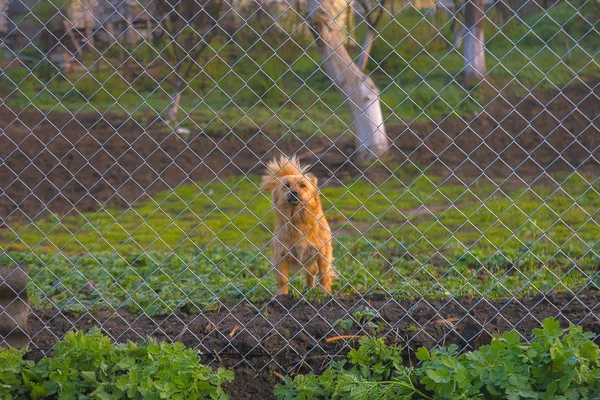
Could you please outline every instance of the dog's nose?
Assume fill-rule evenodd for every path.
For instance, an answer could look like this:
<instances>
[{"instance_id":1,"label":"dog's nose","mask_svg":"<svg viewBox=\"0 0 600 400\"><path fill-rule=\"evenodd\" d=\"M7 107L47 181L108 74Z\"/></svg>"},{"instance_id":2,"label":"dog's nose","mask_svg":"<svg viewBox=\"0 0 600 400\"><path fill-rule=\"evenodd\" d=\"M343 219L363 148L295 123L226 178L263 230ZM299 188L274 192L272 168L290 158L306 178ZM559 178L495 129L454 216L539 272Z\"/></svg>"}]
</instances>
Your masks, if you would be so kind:
<instances>
[{"instance_id":1,"label":"dog's nose","mask_svg":"<svg viewBox=\"0 0 600 400\"><path fill-rule=\"evenodd\" d=\"M295 197L298 197L298 191L293 190L289 192L291 193L290 194Z\"/></svg>"}]
</instances>

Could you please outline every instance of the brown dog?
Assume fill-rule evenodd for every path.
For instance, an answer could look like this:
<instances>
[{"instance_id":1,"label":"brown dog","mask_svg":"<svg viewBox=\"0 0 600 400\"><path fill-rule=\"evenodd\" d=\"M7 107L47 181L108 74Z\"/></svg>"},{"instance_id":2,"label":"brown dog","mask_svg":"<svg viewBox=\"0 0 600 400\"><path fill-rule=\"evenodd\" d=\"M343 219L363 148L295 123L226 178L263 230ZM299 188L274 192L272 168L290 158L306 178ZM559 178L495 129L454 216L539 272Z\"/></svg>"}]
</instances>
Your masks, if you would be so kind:
<instances>
[{"instance_id":1,"label":"brown dog","mask_svg":"<svg viewBox=\"0 0 600 400\"><path fill-rule=\"evenodd\" d=\"M261 187L265 190L272 192L276 216L274 240L272 241L273 263L277 271L278 294L288 294L288 275L290 271L295 272L303 268L306 276L308 289L314 287L316 275L320 275L320 283L324 291L331 292L332 278L335 274L333 268L332 245L332 235L329 226L322 209L317 184L317 179L313 174L305 173L308 167L300 165L297 157L288 158L283 156L268 163L266 172L262 179Z\"/></svg>"}]
</instances>

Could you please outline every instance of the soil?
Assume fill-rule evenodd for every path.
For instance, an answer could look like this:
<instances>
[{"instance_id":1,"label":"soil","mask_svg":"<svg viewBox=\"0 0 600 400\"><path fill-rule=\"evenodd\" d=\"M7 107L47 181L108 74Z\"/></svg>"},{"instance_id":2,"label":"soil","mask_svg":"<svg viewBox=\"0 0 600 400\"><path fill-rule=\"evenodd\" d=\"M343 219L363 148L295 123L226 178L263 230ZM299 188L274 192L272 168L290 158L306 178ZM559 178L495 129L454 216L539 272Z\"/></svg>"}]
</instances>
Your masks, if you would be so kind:
<instances>
[{"instance_id":1,"label":"soil","mask_svg":"<svg viewBox=\"0 0 600 400\"><path fill-rule=\"evenodd\" d=\"M319 134L304 142L290 135L271 137L259 131L224 132L221 136L193 135L186 139L175 133L165 131L163 123L142 125L132 120L106 114L80 113L75 115L12 109L3 104L0 109L0 221L15 218L29 220L50 212L65 214L92 211L104 206L125 206L159 191L196 181L208 182L234 175L263 172L263 162L279 152L300 154L303 161L313 165L312 171L324 182L331 185L366 175L370 180L385 179L392 173L385 167L376 165L359 170L353 163L353 139L351 135L325 137ZM560 92L536 91L523 98L510 87L503 91L478 114L467 118L448 118L439 123L415 122L387 127L394 144L387 156L391 165L410 161L422 170L426 169L470 183L483 175L520 183L540 181L546 172L585 170L598 177L600 171L600 122L598 118L600 87L596 81L570 85Z\"/></svg>"},{"instance_id":2,"label":"soil","mask_svg":"<svg viewBox=\"0 0 600 400\"><path fill-rule=\"evenodd\" d=\"M600 333L600 290L591 289L577 294L560 293L526 298L490 301L483 299L459 298L448 300L428 300L420 299L399 302L383 297L361 297L324 300L320 303L311 303L284 295L264 305L246 303L222 304L220 309L197 314L180 313L151 318L120 311L77 314L35 309L28 321L32 341L30 358L39 358L52 347L56 340L72 329L87 330L94 326L100 326L103 332L118 341L140 341L149 336L162 340L178 341L201 352L203 362L215 366L220 365L235 369L235 381L225 386L232 399L272 398L273 385L281 382L279 375L320 371L333 359L343 357L357 342L353 340L341 340L326 344L325 339L339 335L361 335L373 333L365 322L345 330L334 324L338 319L347 318L360 306L377 310L379 316L371 321L384 326L388 343L404 346L406 362L415 362L414 353L418 347L456 344L463 349L473 349L490 342L492 334L514 329L527 338L531 338L532 329L538 327L544 318L554 315L566 328L569 322L582 326L585 331ZM600 344L600 335L595 339Z\"/></svg>"}]
</instances>

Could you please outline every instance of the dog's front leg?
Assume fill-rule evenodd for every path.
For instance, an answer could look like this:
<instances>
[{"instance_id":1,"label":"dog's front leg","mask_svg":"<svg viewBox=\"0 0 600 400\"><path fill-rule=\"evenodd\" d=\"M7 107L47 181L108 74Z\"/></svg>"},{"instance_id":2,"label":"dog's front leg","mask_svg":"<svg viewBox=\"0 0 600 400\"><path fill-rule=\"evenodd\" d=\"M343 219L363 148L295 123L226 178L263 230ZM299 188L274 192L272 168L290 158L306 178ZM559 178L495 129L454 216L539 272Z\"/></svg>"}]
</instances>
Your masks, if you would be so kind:
<instances>
[{"instance_id":1,"label":"dog's front leg","mask_svg":"<svg viewBox=\"0 0 600 400\"><path fill-rule=\"evenodd\" d=\"M278 291L277 290L277 295L288 294L288 273L289 267L287 257L281 257L276 263L275 267L276 271L275 270L276 275Z\"/></svg>"},{"instance_id":2,"label":"dog's front leg","mask_svg":"<svg viewBox=\"0 0 600 400\"><path fill-rule=\"evenodd\" d=\"M314 266L310 266L310 265L305 267L306 283L306 287L307 291L308 291L314 287L316 283L316 277L318 269L315 259L314 263Z\"/></svg>"},{"instance_id":3,"label":"dog's front leg","mask_svg":"<svg viewBox=\"0 0 600 400\"><path fill-rule=\"evenodd\" d=\"M331 246L329 245L322 249L317 257L318 269L320 277L320 283L324 292L327 293L331 293L332 279L335 275L333 268L333 260Z\"/></svg>"}]
</instances>

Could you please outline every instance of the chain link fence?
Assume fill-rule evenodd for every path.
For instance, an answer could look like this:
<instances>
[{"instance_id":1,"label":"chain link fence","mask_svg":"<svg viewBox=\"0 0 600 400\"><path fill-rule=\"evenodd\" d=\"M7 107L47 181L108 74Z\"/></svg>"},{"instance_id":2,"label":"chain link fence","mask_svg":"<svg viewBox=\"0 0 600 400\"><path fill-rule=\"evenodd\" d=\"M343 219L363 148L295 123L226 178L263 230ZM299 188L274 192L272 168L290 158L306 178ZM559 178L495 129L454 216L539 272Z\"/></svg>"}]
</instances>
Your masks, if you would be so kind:
<instances>
[{"instance_id":1,"label":"chain link fence","mask_svg":"<svg viewBox=\"0 0 600 400\"><path fill-rule=\"evenodd\" d=\"M599 213L599 4L595 1L497 1L307 0L287 1L169 0L5 0L0 1L1 60L0 159L1 332L5 346L11 333L25 332L24 344L41 357L69 330L99 327L115 341L142 340L151 336L197 348L206 362L256 370L317 371L348 351L358 337L379 335L406 347L409 359L416 347L455 344L466 350L488 342L494 333L515 329L525 337L548 315L599 333ZM298 157L316 184L332 238L319 242L308 237L310 229L291 231L260 181L268 162L282 155ZM279 293L271 246L274 237L287 248L291 263L310 265L303 251L320 251L330 242L337 274L329 294L307 284L303 270L290 271L289 295ZM16 265L28 268L27 284ZM300 198L300 209L316 197Z\"/></svg>"}]
</instances>

